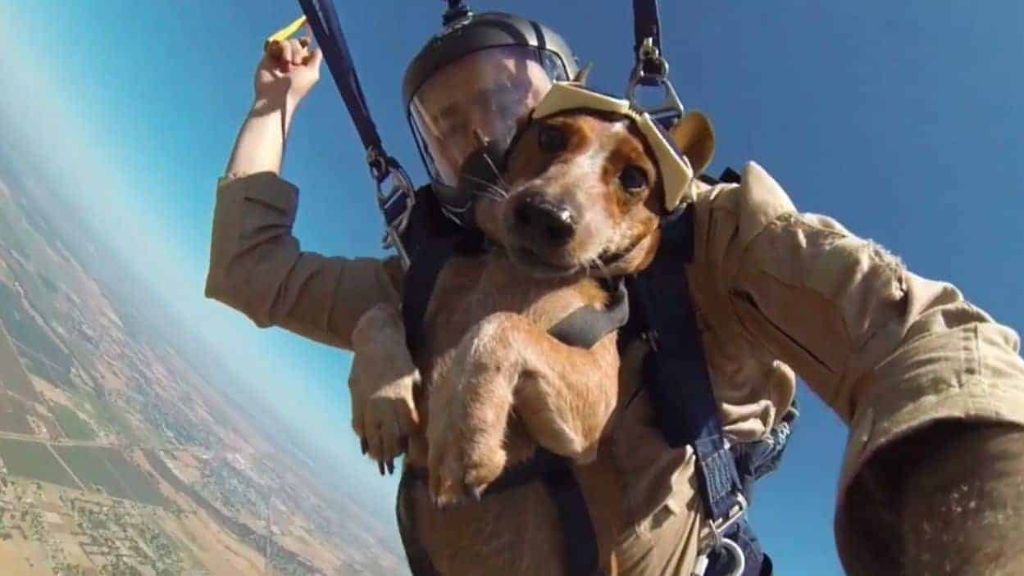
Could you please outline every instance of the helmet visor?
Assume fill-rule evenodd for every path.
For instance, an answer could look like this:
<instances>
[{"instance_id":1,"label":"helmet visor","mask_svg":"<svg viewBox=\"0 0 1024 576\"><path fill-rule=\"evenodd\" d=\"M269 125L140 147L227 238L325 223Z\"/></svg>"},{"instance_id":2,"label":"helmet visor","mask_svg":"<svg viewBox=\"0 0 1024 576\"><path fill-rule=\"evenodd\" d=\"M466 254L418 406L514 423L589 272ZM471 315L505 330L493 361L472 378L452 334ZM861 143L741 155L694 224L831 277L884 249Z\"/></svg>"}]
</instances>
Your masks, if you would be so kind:
<instances>
[{"instance_id":1,"label":"helmet visor","mask_svg":"<svg viewBox=\"0 0 1024 576\"><path fill-rule=\"evenodd\" d=\"M434 180L455 187L463 162L475 151L488 142L505 146L515 133L517 124L549 90L553 82L567 79L566 67L557 56L547 51L525 46L506 46L475 51L440 69L418 89L411 100L409 114L424 158Z\"/></svg>"}]
</instances>

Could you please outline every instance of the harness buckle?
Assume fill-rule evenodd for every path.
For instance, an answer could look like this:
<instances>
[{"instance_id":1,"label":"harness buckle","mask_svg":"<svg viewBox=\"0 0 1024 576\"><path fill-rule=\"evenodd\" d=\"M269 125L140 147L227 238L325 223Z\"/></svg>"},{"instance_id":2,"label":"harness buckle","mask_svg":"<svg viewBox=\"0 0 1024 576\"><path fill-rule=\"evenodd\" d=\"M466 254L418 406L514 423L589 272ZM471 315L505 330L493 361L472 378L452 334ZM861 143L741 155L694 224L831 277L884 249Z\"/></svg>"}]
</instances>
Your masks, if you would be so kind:
<instances>
[{"instance_id":1,"label":"harness buckle","mask_svg":"<svg viewBox=\"0 0 1024 576\"><path fill-rule=\"evenodd\" d=\"M705 551L698 558L694 571L693 576L703 576L709 564L709 554L715 550L723 550L731 559L732 568L728 576L741 576L746 566L746 559L743 551L737 543L724 535L727 530L745 517L749 505L742 494L735 493L736 503L727 517L709 522L711 530L712 541Z\"/></svg>"},{"instance_id":2,"label":"harness buckle","mask_svg":"<svg viewBox=\"0 0 1024 576\"><path fill-rule=\"evenodd\" d=\"M384 249L395 248L402 262L403 267L407 269L410 263L408 253L401 240L401 235L407 226L415 201L415 190L408 175L398 162L382 153L374 147L367 151L367 161L372 176L376 184L378 205L384 216L386 229L382 244ZM388 186L388 179L393 180Z\"/></svg>"},{"instance_id":3,"label":"harness buckle","mask_svg":"<svg viewBox=\"0 0 1024 576\"><path fill-rule=\"evenodd\" d=\"M674 87L668 78L669 70L669 63L660 53L654 42L653 38L648 37L642 43L637 52L636 62L631 72L626 92L628 99L634 108L644 111L660 123L670 125L684 114L685 109ZM653 87L662 87L664 98L662 103L655 107L645 107L640 104L636 94L638 86Z\"/></svg>"}]
</instances>

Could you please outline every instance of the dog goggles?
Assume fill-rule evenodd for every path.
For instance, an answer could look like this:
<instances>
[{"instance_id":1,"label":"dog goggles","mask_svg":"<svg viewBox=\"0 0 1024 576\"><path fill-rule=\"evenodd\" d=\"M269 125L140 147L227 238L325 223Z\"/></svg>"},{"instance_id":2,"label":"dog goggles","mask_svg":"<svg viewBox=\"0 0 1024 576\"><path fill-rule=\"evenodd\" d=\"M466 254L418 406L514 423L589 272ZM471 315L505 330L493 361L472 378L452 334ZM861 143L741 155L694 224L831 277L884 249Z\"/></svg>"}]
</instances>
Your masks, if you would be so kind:
<instances>
[{"instance_id":1,"label":"dog goggles","mask_svg":"<svg viewBox=\"0 0 1024 576\"><path fill-rule=\"evenodd\" d=\"M692 200L691 183L694 177L690 161L678 150L665 130L645 112L636 109L629 101L599 93L572 82L555 82L547 93L537 104L531 114L531 119L540 119L573 110L587 110L617 114L631 120L653 152L663 183L665 209L671 212L681 204Z\"/></svg>"}]
</instances>

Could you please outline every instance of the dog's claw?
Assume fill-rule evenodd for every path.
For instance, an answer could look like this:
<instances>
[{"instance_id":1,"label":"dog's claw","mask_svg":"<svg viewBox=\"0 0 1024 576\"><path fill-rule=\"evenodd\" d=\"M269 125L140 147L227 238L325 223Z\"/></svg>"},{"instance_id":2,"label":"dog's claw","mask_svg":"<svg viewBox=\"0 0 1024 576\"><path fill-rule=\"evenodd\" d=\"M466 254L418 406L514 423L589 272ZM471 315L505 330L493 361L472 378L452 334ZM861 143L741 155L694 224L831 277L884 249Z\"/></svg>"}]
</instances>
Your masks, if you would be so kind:
<instances>
[{"instance_id":1,"label":"dog's claw","mask_svg":"<svg viewBox=\"0 0 1024 576\"><path fill-rule=\"evenodd\" d=\"M470 492L473 498L477 502L481 502L483 494L486 487L480 486L470 488Z\"/></svg>"},{"instance_id":2,"label":"dog's claw","mask_svg":"<svg viewBox=\"0 0 1024 576\"><path fill-rule=\"evenodd\" d=\"M360 443L362 455L366 455L368 451L368 442L365 438L361 438Z\"/></svg>"}]
</instances>

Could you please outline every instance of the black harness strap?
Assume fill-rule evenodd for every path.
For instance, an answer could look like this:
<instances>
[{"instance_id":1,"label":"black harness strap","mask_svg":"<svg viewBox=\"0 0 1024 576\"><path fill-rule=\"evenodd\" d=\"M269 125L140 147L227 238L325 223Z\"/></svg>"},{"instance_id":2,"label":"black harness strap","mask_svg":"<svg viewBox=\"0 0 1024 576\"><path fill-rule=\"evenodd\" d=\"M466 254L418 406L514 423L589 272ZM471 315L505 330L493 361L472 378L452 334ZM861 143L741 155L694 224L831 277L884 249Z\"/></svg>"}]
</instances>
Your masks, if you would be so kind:
<instances>
[{"instance_id":1,"label":"black harness strap","mask_svg":"<svg viewBox=\"0 0 1024 576\"><path fill-rule=\"evenodd\" d=\"M627 323L629 316L629 300L624 281L620 280L613 281L608 287L611 297L608 306L602 311L589 306L585 306L577 309L561 320L547 331L550 335L567 345L586 349L590 348L608 334L615 331Z\"/></svg>"},{"instance_id":2,"label":"black harness strap","mask_svg":"<svg viewBox=\"0 0 1024 576\"><path fill-rule=\"evenodd\" d=\"M362 143L367 150L376 150L383 153L382 142L372 118L354 66L348 46L338 20L333 4L330 0L298 0L320 48L337 87L348 108Z\"/></svg>"},{"instance_id":3,"label":"black harness strap","mask_svg":"<svg viewBox=\"0 0 1024 576\"><path fill-rule=\"evenodd\" d=\"M399 162L385 151L380 135L373 120L360 83L353 60L333 4L331 0L298 0L340 94L347 108L367 155L366 161L377 188L377 203L384 217L387 231L384 246L396 248L404 264L408 264L408 255L399 238L405 227L407 217L413 205L413 184Z\"/></svg>"},{"instance_id":4,"label":"black harness strap","mask_svg":"<svg viewBox=\"0 0 1024 576\"><path fill-rule=\"evenodd\" d=\"M662 242L648 269L641 275L629 279L629 289L635 313L633 331L645 335L652 349L643 361L644 382L657 425L671 447L692 446L695 454L700 498L713 525L721 528L721 536L735 542L742 551L745 562L744 576L757 576L761 571L763 554L745 522L742 487L732 454L726 445L706 359L690 295L685 263L693 261L693 208L689 204L662 221ZM709 574L722 574L736 561L720 546L709 555Z\"/></svg>"},{"instance_id":5,"label":"black harness strap","mask_svg":"<svg viewBox=\"0 0 1024 576\"><path fill-rule=\"evenodd\" d=\"M642 54L660 55L661 49L660 26L660 18L657 0L633 0L634 20L634 53L639 56L643 74L638 81L645 86L656 86L667 73L664 60L656 57L641 57Z\"/></svg>"},{"instance_id":6,"label":"black harness strap","mask_svg":"<svg viewBox=\"0 0 1024 576\"><path fill-rule=\"evenodd\" d=\"M518 488L535 481L540 481L555 505L558 518L565 536L565 548L568 576L599 576L599 553L596 536L586 501L575 475L572 462L568 459L539 447L532 458L526 461L508 468L483 492L482 497L496 495ZM438 576L438 572L430 560L429 555L420 544L416 533L411 509L413 505L408 496L408 490L412 482L423 482L427 480L426 471L406 466L399 487L399 505L398 510L399 526L409 563L414 576Z\"/></svg>"},{"instance_id":7,"label":"black harness strap","mask_svg":"<svg viewBox=\"0 0 1024 576\"><path fill-rule=\"evenodd\" d=\"M719 527L721 536L735 542L742 551L746 561L744 576L757 576L761 571L763 555L746 522L743 489L732 454L726 444L706 362L705 353L690 294L685 265L693 260L694 209L689 205L663 219L661 246L650 267L642 274L628 279L634 312L630 329L633 334L640 334L649 341L651 348L644 361L644 382L657 423L667 443L673 447L692 446L695 452L701 499L706 513L714 526ZM723 574L736 560L718 546L709 556L709 574Z\"/></svg>"}]
</instances>

